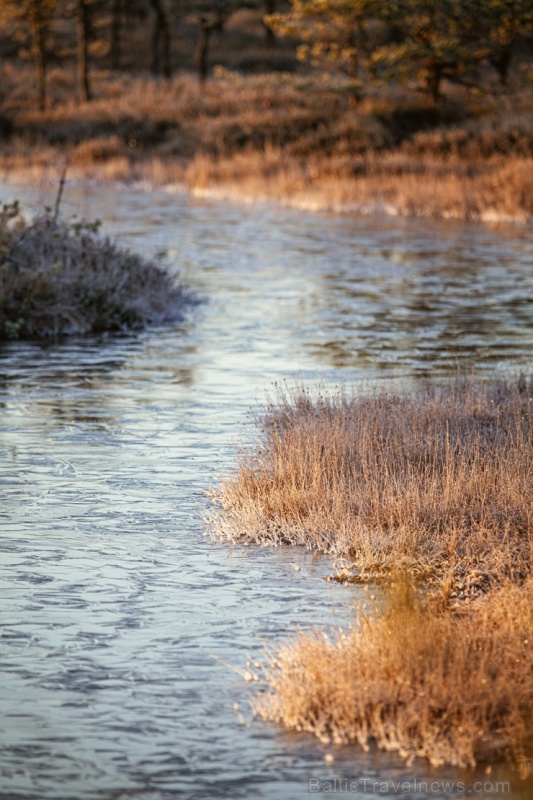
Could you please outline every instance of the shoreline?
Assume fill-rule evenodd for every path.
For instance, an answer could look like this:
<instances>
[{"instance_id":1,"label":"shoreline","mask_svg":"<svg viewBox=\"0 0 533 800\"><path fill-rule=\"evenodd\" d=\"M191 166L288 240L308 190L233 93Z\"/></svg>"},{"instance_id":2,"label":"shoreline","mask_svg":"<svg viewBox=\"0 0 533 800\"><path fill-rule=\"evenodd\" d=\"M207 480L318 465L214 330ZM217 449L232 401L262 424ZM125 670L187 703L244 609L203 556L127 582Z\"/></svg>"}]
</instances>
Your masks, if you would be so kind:
<instances>
[{"instance_id":1,"label":"shoreline","mask_svg":"<svg viewBox=\"0 0 533 800\"><path fill-rule=\"evenodd\" d=\"M131 183L142 182L155 188L181 187L192 196L249 203L268 202L312 212L319 211L522 224L533 221L533 94L528 90L478 97L449 87L449 94L439 106L431 105L414 90L391 86L356 101L350 81L285 73L247 76L222 70L201 86L187 73L163 83L145 76L114 79L106 72L95 77L94 100L80 105L62 97L59 83L47 111L38 111L16 94L3 111L10 129L0 152L0 172L7 180L58 183L67 162L68 179Z\"/></svg>"},{"instance_id":2,"label":"shoreline","mask_svg":"<svg viewBox=\"0 0 533 800\"><path fill-rule=\"evenodd\" d=\"M384 597L370 611L360 606L348 631L313 629L266 649L261 671L263 685L251 702L254 715L287 728L311 732L325 743L371 745L396 752L410 764L419 756L436 766L474 767L497 751L521 770L531 753L532 672L533 582L531 571L531 487L523 478L530 473L533 382L523 375L517 379L483 384L464 379L405 395L383 392L370 396L312 395L310 390L281 391L257 422L257 434L251 446L239 454L236 468L208 493L213 509L207 520L213 540L269 546L303 546L309 551L343 559L352 575L380 587Z\"/></svg>"},{"instance_id":3,"label":"shoreline","mask_svg":"<svg viewBox=\"0 0 533 800\"><path fill-rule=\"evenodd\" d=\"M141 185L153 190L184 192L194 198L249 204L267 203L313 213L373 215L487 224L527 225L533 221L533 214L509 200L508 178L528 182L527 175L533 175L533 159L498 159L477 174L468 164L427 161L422 160L404 165L392 156L372 161L367 173L354 176L340 170L333 175L330 163L318 164L311 173L309 167L285 157L281 152L267 155L258 172L259 153L241 153L231 159L219 160L199 156L185 163L181 160L146 156L132 161L124 158L105 159L97 164L82 164L52 149L0 157L0 179L12 185L59 185L61 171L68 160L67 182L87 182L101 184ZM527 197L527 187L517 187L517 196Z\"/></svg>"}]
</instances>

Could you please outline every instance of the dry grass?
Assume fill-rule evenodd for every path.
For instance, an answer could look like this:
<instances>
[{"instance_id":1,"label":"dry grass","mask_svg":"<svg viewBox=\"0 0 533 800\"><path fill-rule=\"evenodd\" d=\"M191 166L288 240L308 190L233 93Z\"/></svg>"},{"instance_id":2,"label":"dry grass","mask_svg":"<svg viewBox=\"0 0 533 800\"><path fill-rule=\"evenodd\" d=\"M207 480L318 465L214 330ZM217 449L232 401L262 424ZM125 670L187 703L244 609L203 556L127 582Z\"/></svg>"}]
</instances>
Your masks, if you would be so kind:
<instances>
[{"instance_id":1,"label":"dry grass","mask_svg":"<svg viewBox=\"0 0 533 800\"><path fill-rule=\"evenodd\" d=\"M346 158L307 160L290 159L282 150L267 150L261 154L246 152L224 160L198 155L185 171L185 181L190 193L225 199L270 200L308 210L376 212L398 215L492 222L503 221L526 222L533 217L533 160L526 158L494 158L485 162L483 167L469 169L459 160L453 162L440 162L434 159L416 161L394 153L355 159Z\"/></svg>"},{"instance_id":2,"label":"dry grass","mask_svg":"<svg viewBox=\"0 0 533 800\"><path fill-rule=\"evenodd\" d=\"M5 175L28 170L31 177L49 173L49 164L58 163L58 153L69 152L69 176L102 179L147 179L155 183L180 183L193 192L251 199L269 199L309 208L347 208L381 210L404 214L479 219L531 219L533 215L533 130L531 126L532 95L526 90L508 97L478 98L453 94L441 108L430 107L415 94L391 88L355 104L352 85L346 80L284 73L244 76L220 69L202 90L193 76L183 75L171 81L95 73L95 100L81 106L63 97L44 113L33 110L15 84L5 98L0 114L9 133L3 145L0 166ZM60 99L64 80L58 69L52 87Z\"/></svg>"},{"instance_id":3,"label":"dry grass","mask_svg":"<svg viewBox=\"0 0 533 800\"><path fill-rule=\"evenodd\" d=\"M241 453L238 469L211 493L216 508L211 519L214 535L231 541L246 540L269 544L292 543L340 557L351 571L379 575L399 566L435 580L446 595L476 594L509 579L520 584L531 573L533 549L533 382L523 378L514 381L479 384L458 380L450 386L435 386L410 396L382 393L350 399L341 394L314 399L303 391L292 396L283 396L267 410L259 440L252 449Z\"/></svg>"},{"instance_id":4,"label":"dry grass","mask_svg":"<svg viewBox=\"0 0 533 800\"><path fill-rule=\"evenodd\" d=\"M397 752L409 762L420 755L435 765L473 766L479 760L505 755L524 771L531 759L533 706L533 381L523 378L482 383L459 379L448 385L431 387L410 396L381 393L351 399L342 394L314 398L302 390L291 395L281 394L268 410L253 449L242 452L237 470L212 495L216 509L211 521L215 535L234 542L242 539L271 544L289 543L340 556L349 568L344 574L360 581L379 577L387 587L384 610L358 615L357 626L345 632L300 634L293 642L270 649L264 671L268 691L252 700L255 714L293 729L310 731L326 742L357 742L366 749L371 743Z\"/></svg>"},{"instance_id":5,"label":"dry grass","mask_svg":"<svg viewBox=\"0 0 533 800\"><path fill-rule=\"evenodd\" d=\"M506 586L474 604L466 615L456 615L422 603L404 590L394 592L389 605L381 614L359 616L359 626L344 633L324 634L301 634L290 643L273 649L265 669L268 692L253 699L254 713L292 729L310 731L327 742L357 742L366 750L372 742L387 750L396 751L410 763L416 756L427 757L433 765L474 766L477 760L493 759L499 751L524 769L531 746L533 710L533 584L530 580L524 587Z\"/></svg>"},{"instance_id":6,"label":"dry grass","mask_svg":"<svg viewBox=\"0 0 533 800\"><path fill-rule=\"evenodd\" d=\"M164 269L97 234L94 225L71 225L44 214L28 224L20 217L16 204L0 208L0 338L42 337L105 331L134 329L175 319L181 314L187 295Z\"/></svg>"}]
</instances>

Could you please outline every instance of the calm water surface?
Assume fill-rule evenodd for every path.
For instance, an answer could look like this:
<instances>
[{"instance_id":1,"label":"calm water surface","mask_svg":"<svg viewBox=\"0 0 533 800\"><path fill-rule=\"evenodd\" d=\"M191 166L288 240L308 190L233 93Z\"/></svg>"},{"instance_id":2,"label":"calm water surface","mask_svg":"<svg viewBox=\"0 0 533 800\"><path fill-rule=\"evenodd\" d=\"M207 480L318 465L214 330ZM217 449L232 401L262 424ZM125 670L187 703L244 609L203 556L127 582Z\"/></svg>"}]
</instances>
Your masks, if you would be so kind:
<instances>
[{"instance_id":1,"label":"calm water surface","mask_svg":"<svg viewBox=\"0 0 533 800\"><path fill-rule=\"evenodd\" d=\"M325 582L331 563L293 549L235 548L210 544L204 535L205 490L233 465L236 443L274 381L300 379L313 383L416 383L449 375L457 366L474 367L483 375L530 364L533 351L533 234L528 228L494 228L378 218L311 216L293 210L200 203L172 193L70 185L66 191L62 212L106 221L105 229L133 248L165 256L203 300L176 326L132 335L51 343L9 343L0 349L0 477L2 489L0 548L0 798L32 800L169 800L173 798L306 798L310 788L347 797L461 797L468 787L474 797L532 798L533 787L513 778L510 793L496 783L506 774L432 769L422 762L406 768L395 756L349 748L326 748L310 736L288 733L251 719L247 697L251 689L235 670L259 659L265 641L281 641L299 629L348 623L359 591ZM31 209L50 196L46 190L1 186L0 200L18 197ZM332 765L323 760L329 750L336 756Z\"/></svg>"}]
</instances>

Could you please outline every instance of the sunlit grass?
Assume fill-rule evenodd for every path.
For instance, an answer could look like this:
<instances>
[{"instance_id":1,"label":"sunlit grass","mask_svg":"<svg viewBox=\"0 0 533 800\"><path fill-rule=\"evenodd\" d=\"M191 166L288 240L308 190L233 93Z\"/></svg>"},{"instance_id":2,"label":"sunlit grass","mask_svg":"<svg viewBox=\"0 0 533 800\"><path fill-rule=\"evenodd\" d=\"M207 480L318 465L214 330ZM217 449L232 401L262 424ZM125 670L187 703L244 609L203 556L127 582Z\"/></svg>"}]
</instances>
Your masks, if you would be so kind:
<instances>
[{"instance_id":1,"label":"sunlit grass","mask_svg":"<svg viewBox=\"0 0 533 800\"><path fill-rule=\"evenodd\" d=\"M211 520L213 534L233 542L241 540L272 544L291 543L340 557L353 573L366 572L377 577L401 565L436 583L447 592L477 593L504 580L523 581L531 572L533 545L533 386L527 378L512 381L477 384L459 379L450 385L431 387L411 395L378 392L370 396L350 398L341 393L315 398L307 393L283 394L267 411L256 443L240 455L238 468L211 493L215 508Z\"/></svg>"},{"instance_id":2,"label":"sunlit grass","mask_svg":"<svg viewBox=\"0 0 533 800\"><path fill-rule=\"evenodd\" d=\"M337 556L344 566L342 580L379 580L385 589L385 607L370 613L361 611L352 630L333 633L303 633L288 643L271 647L264 670L267 692L252 699L255 714L293 729L310 731L326 742L352 742L396 751L409 762L419 755L436 765L472 766L479 760L504 755L525 771L531 746L533 705L533 384L528 377L480 383L460 378L410 394L380 392L352 398L343 393L315 396L303 390L281 393L267 411L254 444L241 452L237 469L210 493L215 507L210 520L214 536L233 542L248 541L272 545L293 544Z\"/></svg>"},{"instance_id":3,"label":"sunlit grass","mask_svg":"<svg viewBox=\"0 0 533 800\"><path fill-rule=\"evenodd\" d=\"M478 761L505 756L524 773L531 755L533 707L533 585L530 580L522 587L507 585L475 603L465 614L457 614L418 599L403 584L389 594L387 607L381 612L359 615L358 626L340 633L303 633L286 644L271 649L263 671L268 690L252 699L256 715L296 730L311 732L325 742L343 743L356 742L367 750L371 744L400 754L410 764L415 757L425 757L434 765L474 766Z\"/></svg>"},{"instance_id":4,"label":"sunlit grass","mask_svg":"<svg viewBox=\"0 0 533 800\"><path fill-rule=\"evenodd\" d=\"M532 93L523 91L510 97L484 98L452 95L441 108L431 107L415 93L390 89L355 104L349 80L287 74L246 76L221 70L201 88L194 77L186 74L165 82L137 76L111 76L103 72L94 75L94 101L80 106L67 98L52 104L46 112L38 112L17 95L16 84L6 100L4 114L13 131L1 154L0 167L6 175L25 173L31 179L54 172L59 155L69 154L69 176L111 180L145 179L155 184L176 183L194 193L255 200L269 199L302 207L385 211L405 215L491 220L505 219L528 220L533 214L533 134L531 126Z\"/></svg>"}]
</instances>

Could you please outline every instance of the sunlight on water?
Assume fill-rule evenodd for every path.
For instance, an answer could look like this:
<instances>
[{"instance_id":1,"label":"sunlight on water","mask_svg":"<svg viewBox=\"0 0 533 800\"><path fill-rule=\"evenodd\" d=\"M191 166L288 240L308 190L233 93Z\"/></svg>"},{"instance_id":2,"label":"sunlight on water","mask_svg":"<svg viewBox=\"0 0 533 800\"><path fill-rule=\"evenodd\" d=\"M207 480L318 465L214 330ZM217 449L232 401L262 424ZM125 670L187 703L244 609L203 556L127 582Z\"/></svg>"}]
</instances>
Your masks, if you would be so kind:
<instances>
[{"instance_id":1,"label":"sunlight on water","mask_svg":"<svg viewBox=\"0 0 533 800\"><path fill-rule=\"evenodd\" d=\"M292 549L236 548L210 544L203 534L204 491L233 465L235 448L273 382L298 379L315 384L391 381L397 384L448 376L458 365L484 374L527 365L533 352L533 236L523 227L496 229L421 221L305 215L293 210L192 201L180 195L105 187L69 186L62 213L106 220L105 230L145 254L163 253L202 300L178 326L131 335L67 340L57 343L7 343L0 350L1 464L2 500L1 569L0 798L71 800L143 798L301 798L334 790L352 797L395 797L397 781L436 781L436 790L410 788L408 797L461 797L458 781L470 788L478 778L495 783L506 775L430 769L424 762L407 768L394 756L336 747L334 763L325 763L326 748L309 736L289 734L251 719L247 698L249 688L237 671L259 658L264 644L314 625L345 625L360 597L357 589L324 582L332 563ZM32 210L46 198L46 191L3 185L0 200L18 197ZM531 789L514 778L509 798L531 797Z\"/></svg>"}]
</instances>

